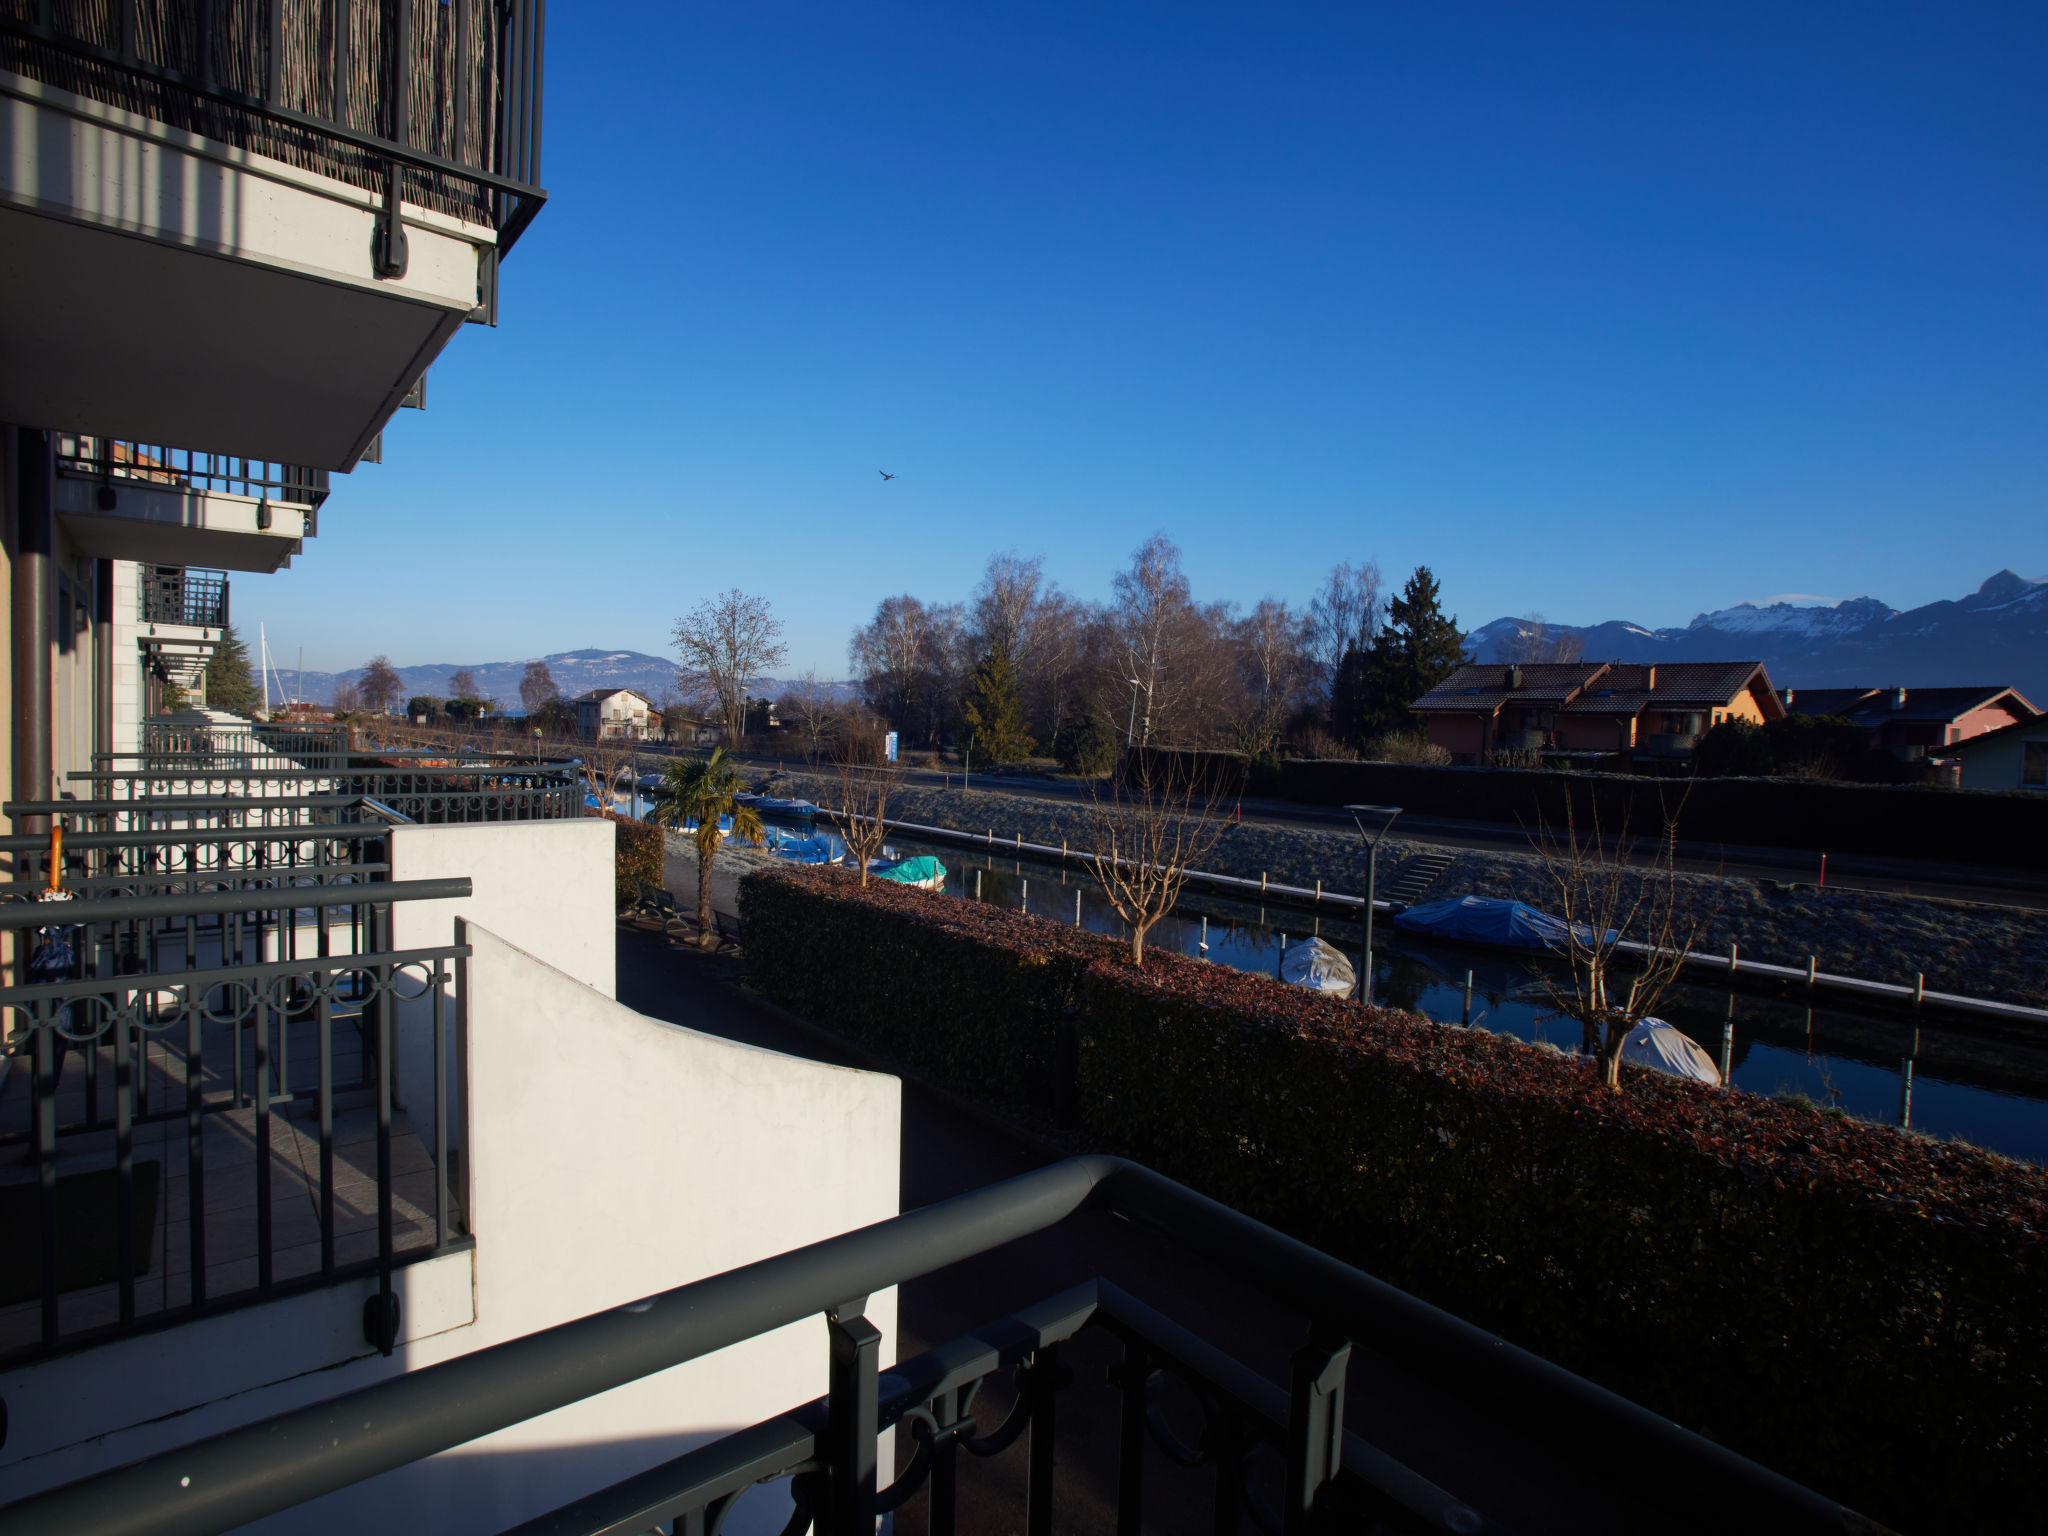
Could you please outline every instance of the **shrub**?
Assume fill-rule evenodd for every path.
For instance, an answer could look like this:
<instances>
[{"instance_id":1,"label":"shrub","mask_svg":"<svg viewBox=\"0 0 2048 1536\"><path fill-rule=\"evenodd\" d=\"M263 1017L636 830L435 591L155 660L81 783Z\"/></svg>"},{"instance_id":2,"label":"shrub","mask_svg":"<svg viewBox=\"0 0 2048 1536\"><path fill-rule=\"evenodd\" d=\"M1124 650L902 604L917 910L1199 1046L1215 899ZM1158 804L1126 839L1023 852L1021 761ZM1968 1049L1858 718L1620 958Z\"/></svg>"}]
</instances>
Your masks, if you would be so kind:
<instances>
[{"instance_id":1,"label":"shrub","mask_svg":"<svg viewBox=\"0 0 2048 1536\"><path fill-rule=\"evenodd\" d=\"M1333 1000L1257 976L1162 954L1135 970L1110 941L1006 910L909 890L857 887L824 871L776 871L746 877L740 898L753 983L770 996L958 1085L1042 1110L1057 1106L1094 1144L1126 1153L1888 1521L1946 1529L1996 1526L2004 1509L2037 1509L2048 1484L2044 1375L2048 1375L2048 1179L2032 1166L1771 1100L1634 1072L1614 1095L1574 1062L1512 1039Z\"/></svg>"},{"instance_id":2,"label":"shrub","mask_svg":"<svg viewBox=\"0 0 2048 1536\"><path fill-rule=\"evenodd\" d=\"M1775 765L1774 753L1762 727L1749 720L1732 718L1715 725L1700 737L1694 753L1695 771L1702 776L1715 777L1769 775Z\"/></svg>"},{"instance_id":3,"label":"shrub","mask_svg":"<svg viewBox=\"0 0 2048 1536\"><path fill-rule=\"evenodd\" d=\"M1368 743L1363 754L1366 760L1393 763L1436 765L1443 766L1451 763L1452 755L1446 748L1430 742L1424 731L1388 731Z\"/></svg>"},{"instance_id":4,"label":"shrub","mask_svg":"<svg viewBox=\"0 0 2048 1536\"><path fill-rule=\"evenodd\" d=\"M644 822L612 813L606 815L615 825L615 899L621 911L638 900L638 885L643 882L659 888L664 884L666 843L662 829Z\"/></svg>"},{"instance_id":5,"label":"shrub","mask_svg":"<svg viewBox=\"0 0 2048 1536\"><path fill-rule=\"evenodd\" d=\"M1100 776L1109 773L1116 764L1118 744L1114 733L1097 717L1091 715L1059 731L1055 746L1055 756L1063 771L1075 775Z\"/></svg>"}]
</instances>

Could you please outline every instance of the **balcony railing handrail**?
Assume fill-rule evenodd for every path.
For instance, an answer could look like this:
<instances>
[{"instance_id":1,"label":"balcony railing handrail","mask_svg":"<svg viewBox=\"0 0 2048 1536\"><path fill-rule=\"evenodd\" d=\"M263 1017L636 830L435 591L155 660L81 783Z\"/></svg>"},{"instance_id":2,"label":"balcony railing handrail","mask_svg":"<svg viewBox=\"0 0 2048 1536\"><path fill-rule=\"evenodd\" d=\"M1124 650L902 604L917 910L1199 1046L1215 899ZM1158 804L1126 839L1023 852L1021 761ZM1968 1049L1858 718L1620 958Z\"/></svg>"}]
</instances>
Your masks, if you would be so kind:
<instances>
[{"instance_id":1,"label":"balcony railing handrail","mask_svg":"<svg viewBox=\"0 0 2048 1536\"><path fill-rule=\"evenodd\" d=\"M67 832L64 839L65 850L192 847L231 843L290 843L333 840L369 840L389 836L389 827L365 823L322 823L279 827L234 827L203 829L138 829ZM0 836L0 855L46 852L50 843L47 834L23 833Z\"/></svg>"},{"instance_id":2,"label":"balcony railing handrail","mask_svg":"<svg viewBox=\"0 0 2048 1536\"><path fill-rule=\"evenodd\" d=\"M1704 1526L1841 1531L1859 1522L1839 1505L1634 1403L1136 1164L1106 1155L1073 1159L650 1297L410 1372L25 1499L3 1510L11 1535L177 1536L230 1529L792 1323L826 1313L1033 1233L1084 1210L1106 1210L1151 1227L1258 1290L1397 1364L1456 1383L1459 1396L1583 1459L1587 1445L1601 1447L1601 1471L1668 1500L1676 1487Z\"/></svg>"},{"instance_id":3,"label":"balcony railing handrail","mask_svg":"<svg viewBox=\"0 0 2048 1536\"><path fill-rule=\"evenodd\" d=\"M316 134L417 171L447 176L516 200L513 209L499 217L497 251L502 259L548 198L545 190L531 181L478 165L474 166L318 115L306 113L64 33L45 21L0 17L0 32L274 122ZM530 176L539 159L544 0L516 0L505 8L508 33L524 30L523 47L500 54L497 74L502 97L496 154L509 164L521 164ZM529 121L517 121L521 106L530 112Z\"/></svg>"},{"instance_id":4,"label":"balcony railing handrail","mask_svg":"<svg viewBox=\"0 0 2048 1536\"><path fill-rule=\"evenodd\" d=\"M471 881L465 876L438 879L370 882L341 885L312 885L172 895L142 895L60 902L17 902L0 904L0 930L259 912L318 910L420 900L466 899L472 895Z\"/></svg>"},{"instance_id":5,"label":"balcony railing handrail","mask_svg":"<svg viewBox=\"0 0 2048 1536\"><path fill-rule=\"evenodd\" d=\"M66 874L60 887L75 896L103 891L143 894L137 887L161 886L170 887L220 882L257 888L258 881L282 882L268 888L285 892L307 883L344 883L334 877L368 880L388 876L390 865L381 861L324 865L230 866L215 868L177 869L78 877ZM0 882L0 902L37 899L49 886L44 878Z\"/></svg>"}]
</instances>

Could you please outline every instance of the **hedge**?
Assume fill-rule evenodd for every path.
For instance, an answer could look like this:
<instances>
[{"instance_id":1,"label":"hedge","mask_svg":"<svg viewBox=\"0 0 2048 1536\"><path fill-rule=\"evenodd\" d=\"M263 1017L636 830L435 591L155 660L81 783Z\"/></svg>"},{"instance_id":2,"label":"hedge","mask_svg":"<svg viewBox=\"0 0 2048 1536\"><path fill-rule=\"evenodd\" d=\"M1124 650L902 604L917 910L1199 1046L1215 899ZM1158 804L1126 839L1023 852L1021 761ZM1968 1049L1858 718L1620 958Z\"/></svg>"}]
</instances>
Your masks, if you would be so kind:
<instances>
[{"instance_id":1,"label":"hedge","mask_svg":"<svg viewBox=\"0 0 2048 1536\"><path fill-rule=\"evenodd\" d=\"M762 993L952 1084L1042 1112L1055 1107L1090 1145L1127 1154L1904 1529L1988 1529L2047 1498L2048 1178L2033 1166L1798 1105L1632 1072L1618 1096L1573 1058L1507 1037L1323 997L1262 977L1158 953L1140 971L1108 940L990 905L853 882L833 871L776 870L747 876L739 894L751 980Z\"/></svg>"},{"instance_id":2,"label":"hedge","mask_svg":"<svg viewBox=\"0 0 2048 1536\"><path fill-rule=\"evenodd\" d=\"M1277 795L1299 803L1337 806L1356 803L1394 804L1413 814L1499 822L1534 828L1541 820L1560 826L1568 798L1579 825L1588 824L1596 801L1602 825L1655 834L1669 811L1678 814L1681 838L1699 842L2037 867L2048 863L2048 796L2027 792L1874 785L1778 778L1672 778L1559 770L1432 766L1317 759L1286 759L1279 764ZM1244 781L1249 762L1236 754L1153 749L1154 758L1173 758L1176 778L1220 785Z\"/></svg>"},{"instance_id":3,"label":"hedge","mask_svg":"<svg viewBox=\"0 0 2048 1536\"><path fill-rule=\"evenodd\" d=\"M662 829L645 822L613 813L605 813L615 824L615 897L617 906L622 910L637 901L641 882L660 888L664 884L666 843Z\"/></svg>"}]
</instances>

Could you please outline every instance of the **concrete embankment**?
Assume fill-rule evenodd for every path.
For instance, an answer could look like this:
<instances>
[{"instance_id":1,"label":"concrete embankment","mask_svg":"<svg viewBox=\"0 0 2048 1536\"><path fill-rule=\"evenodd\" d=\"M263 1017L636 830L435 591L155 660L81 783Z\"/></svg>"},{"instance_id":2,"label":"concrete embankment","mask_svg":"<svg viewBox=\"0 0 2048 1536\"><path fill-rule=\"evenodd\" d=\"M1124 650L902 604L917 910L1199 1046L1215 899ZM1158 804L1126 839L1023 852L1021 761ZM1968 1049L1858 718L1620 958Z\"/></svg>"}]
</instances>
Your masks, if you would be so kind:
<instances>
[{"instance_id":1,"label":"concrete embankment","mask_svg":"<svg viewBox=\"0 0 2048 1536\"><path fill-rule=\"evenodd\" d=\"M1865 891L1835 890L1699 875L1679 875L1683 911L1702 925L1696 948L1722 954L1737 944L1742 958L1801 968L1812 957L1820 970L1911 987L1919 975L1932 990L2034 1005L2048 1004L2048 912ZM1248 824L1226 826L1202 866L1221 874L1352 893L1364 890L1367 859L1355 835ZM997 792L906 789L890 805L891 818L1008 840L1086 847L1089 837L1089 807ZM1468 894L1518 899L1551 911L1558 907L1555 885L1542 857L1461 849L1425 899ZM1409 860L1450 850L1395 839L1383 844L1378 865L1381 889L1394 883ZM837 785L828 775L787 774L790 791L829 805L837 804Z\"/></svg>"}]
</instances>

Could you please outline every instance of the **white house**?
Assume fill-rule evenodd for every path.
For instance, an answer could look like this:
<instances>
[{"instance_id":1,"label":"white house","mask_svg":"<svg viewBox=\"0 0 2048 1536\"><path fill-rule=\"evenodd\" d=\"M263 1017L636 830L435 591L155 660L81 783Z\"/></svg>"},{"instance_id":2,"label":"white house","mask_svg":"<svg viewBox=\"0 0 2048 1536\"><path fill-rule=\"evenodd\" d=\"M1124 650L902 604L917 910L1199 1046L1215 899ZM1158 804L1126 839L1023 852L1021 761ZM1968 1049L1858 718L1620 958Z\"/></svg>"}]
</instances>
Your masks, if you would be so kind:
<instances>
[{"instance_id":1,"label":"white house","mask_svg":"<svg viewBox=\"0 0 2048 1536\"><path fill-rule=\"evenodd\" d=\"M571 700L575 713L578 734L593 739L614 738L640 740L659 734L660 714L646 697L631 689L594 689Z\"/></svg>"}]
</instances>

